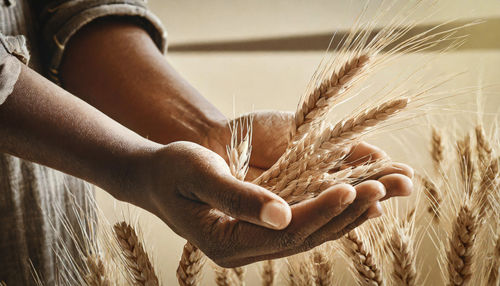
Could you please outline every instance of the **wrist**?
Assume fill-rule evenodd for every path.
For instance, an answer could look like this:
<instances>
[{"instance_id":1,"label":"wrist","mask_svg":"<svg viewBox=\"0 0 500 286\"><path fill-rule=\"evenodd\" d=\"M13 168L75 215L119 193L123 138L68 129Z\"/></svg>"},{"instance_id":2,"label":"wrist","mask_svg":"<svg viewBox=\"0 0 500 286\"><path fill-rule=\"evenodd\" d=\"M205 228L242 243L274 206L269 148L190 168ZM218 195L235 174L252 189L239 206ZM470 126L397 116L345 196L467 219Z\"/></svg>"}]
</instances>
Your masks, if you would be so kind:
<instances>
[{"instance_id":1,"label":"wrist","mask_svg":"<svg viewBox=\"0 0 500 286\"><path fill-rule=\"evenodd\" d=\"M136 205L140 205L141 200L147 193L152 180L152 172L153 166L152 162L155 155L163 146L152 141L145 139L139 144L135 145L133 150L120 155L115 162L115 171L113 176L114 178L110 184L109 188L106 189L112 196L121 201L127 202Z\"/></svg>"}]
</instances>

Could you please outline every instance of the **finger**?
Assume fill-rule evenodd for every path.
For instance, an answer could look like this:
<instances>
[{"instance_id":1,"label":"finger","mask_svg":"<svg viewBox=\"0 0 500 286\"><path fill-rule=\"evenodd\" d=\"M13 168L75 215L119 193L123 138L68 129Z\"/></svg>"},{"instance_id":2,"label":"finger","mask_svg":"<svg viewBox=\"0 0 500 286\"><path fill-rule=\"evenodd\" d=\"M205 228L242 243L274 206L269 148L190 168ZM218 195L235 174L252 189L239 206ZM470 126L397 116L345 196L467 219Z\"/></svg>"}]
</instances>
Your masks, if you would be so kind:
<instances>
[{"instance_id":1,"label":"finger","mask_svg":"<svg viewBox=\"0 0 500 286\"><path fill-rule=\"evenodd\" d=\"M292 213L293 220L287 229L287 232L297 232L303 234L304 238L318 229L327 223L333 218L338 215L353 202L356 196L356 191L353 186L346 184L338 184L322 192L318 197L304 201L298 204L294 205Z\"/></svg>"},{"instance_id":2,"label":"finger","mask_svg":"<svg viewBox=\"0 0 500 286\"><path fill-rule=\"evenodd\" d=\"M211 191L200 192L200 199L215 208L234 218L269 228L276 229L282 229L288 226L291 220L292 215L290 207L281 197L261 187L251 183L240 181L228 174L221 174L207 182L207 186L201 186Z\"/></svg>"},{"instance_id":3,"label":"finger","mask_svg":"<svg viewBox=\"0 0 500 286\"><path fill-rule=\"evenodd\" d=\"M302 222L304 218L297 219L295 215L295 212L291 223L295 223L296 218L298 221L292 228L292 225L280 233L278 238L273 238L274 241L282 241L280 244L273 247L272 252L282 251L295 248L303 244L306 239L310 241L317 241L321 240L325 241L330 237L332 233L338 233L348 225L353 222L367 210L372 205L386 194L384 186L379 181L366 181L356 186L356 200L340 213L334 216L325 224L324 224L319 228L315 227L315 232L309 233L313 228L309 228L308 221ZM285 240L291 240L290 244Z\"/></svg>"},{"instance_id":4,"label":"finger","mask_svg":"<svg viewBox=\"0 0 500 286\"><path fill-rule=\"evenodd\" d=\"M363 141L358 144L352 147L351 151L346 158L345 164L352 166L357 166L369 163L374 161L381 160L388 160L389 156L381 149L375 146Z\"/></svg>"},{"instance_id":5,"label":"finger","mask_svg":"<svg viewBox=\"0 0 500 286\"><path fill-rule=\"evenodd\" d=\"M368 206L363 213L356 218L356 219L345 226L340 232L332 233L328 236L317 239L321 236L312 235L305 240L304 243L297 247L269 254L262 255L250 257L238 258L232 262L233 266L240 266L259 261L271 259L275 259L285 257L306 251L307 251L327 241L335 240L341 237L359 226L369 219L380 216L383 213L382 208L379 202L375 202L374 204Z\"/></svg>"},{"instance_id":6,"label":"finger","mask_svg":"<svg viewBox=\"0 0 500 286\"><path fill-rule=\"evenodd\" d=\"M387 191L386 196L381 200L385 200L391 197L398 196L408 196L412 194L413 188L413 183L411 179L407 176L399 174L390 174L392 175L387 175L377 180L382 183L385 187Z\"/></svg>"},{"instance_id":7,"label":"finger","mask_svg":"<svg viewBox=\"0 0 500 286\"><path fill-rule=\"evenodd\" d=\"M371 179L375 180L387 175L394 174L400 174L408 177L409 178L413 178L414 174L414 169L409 166L405 164L395 162L393 163L376 174L370 177L369 179Z\"/></svg>"},{"instance_id":8,"label":"finger","mask_svg":"<svg viewBox=\"0 0 500 286\"><path fill-rule=\"evenodd\" d=\"M266 254L290 248L300 244L312 233L327 223L333 218L341 213L354 199L356 195L355 189L350 185L340 184L325 191L315 198L307 200L292 206L292 220L286 229L278 231L268 229L244 222L238 222L237 226L235 227L228 223L226 228L231 229L231 240L238 245L238 252L230 256L233 258L239 258Z\"/></svg>"},{"instance_id":9,"label":"finger","mask_svg":"<svg viewBox=\"0 0 500 286\"><path fill-rule=\"evenodd\" d=\"M320 229L309 237L309 242L321 243L332 239L332 235L340 233L349 225L358 219L361 215L366 214L367 219L379 216L378 212L379 208L378 200L379 200L386 196L386 191L384 185L377 181L366 181L356 186L357 196L356 201L352 204L341 214Z\"/></svg>"}]
</instances>

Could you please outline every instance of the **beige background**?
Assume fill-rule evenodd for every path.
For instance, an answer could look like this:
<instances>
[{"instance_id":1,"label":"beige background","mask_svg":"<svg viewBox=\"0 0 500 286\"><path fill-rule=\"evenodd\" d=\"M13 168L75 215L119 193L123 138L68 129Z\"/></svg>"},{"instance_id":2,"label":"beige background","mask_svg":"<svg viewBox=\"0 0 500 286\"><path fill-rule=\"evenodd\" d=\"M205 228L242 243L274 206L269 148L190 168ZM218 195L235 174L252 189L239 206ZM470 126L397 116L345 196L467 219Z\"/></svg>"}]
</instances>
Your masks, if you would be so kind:
<instances>
[{"instance_id":1,"label":"beige background","mask_svg":"<svg viewBox=\"0 0 500 286\"><path fill-rule=\"evenodd\" d=\"M185 0L181 1L149 0L149 6L163 21L169 32L169 43L174 49L167 56L173 65L197 88L226 115L232 116L234 102L235 114L262 109L294 110L310 78L323 55L322 51L314 51L192 52L176 52L174 47L197 42L229 41L327 33L348 29L362 8L364 1L288 1L282 0L236 1L224 0L202 1ZM432 61L432 74L422 78L432 78L435 73L451 74L460 71L469 72L446 87L451 91L460 87L481 85L486 86L485 112L488 116L498 114L500 103L499 94L500 72L500 26L496 18L500 18L500 0L459 1L447 0L435 5L427 4L426 12L417 13L416 19L434 13L424 23L437 23L451 19L461 19L470 20L478 18L490 19L482 28L472 29L469 48L442 55ZM409 128L388 133L377 132L370 140L385 148L395 158L425 168L427 144L425 127L429 119L438 118L441 127L453 130L458 126L472 125L476 109L473 91L434 104L428 115L415 120L398 123ZM147 244L154 249L153 253L165 285L176 285L175 270L185 241L173 233L166 225L150 214L116 202L106 193L99 191L98 201L111 222L120 217L139 216L139 221L145 232ZM394 80L397 74L416 67L425 58L434 54L404 55L368 81L375 84ZM432 286L439 277L439 272L430 261L421 265L420 271L431 272L427 282ZM249 271L249 285L259 285L254 268ZM352 106L346 105L335 114L347 113ZM211 274L207 274L207 285L212 285ZM491 123L491 116L485 120ZM375 13L369 9L367 13Z\"/></svg>"}]
</instances>

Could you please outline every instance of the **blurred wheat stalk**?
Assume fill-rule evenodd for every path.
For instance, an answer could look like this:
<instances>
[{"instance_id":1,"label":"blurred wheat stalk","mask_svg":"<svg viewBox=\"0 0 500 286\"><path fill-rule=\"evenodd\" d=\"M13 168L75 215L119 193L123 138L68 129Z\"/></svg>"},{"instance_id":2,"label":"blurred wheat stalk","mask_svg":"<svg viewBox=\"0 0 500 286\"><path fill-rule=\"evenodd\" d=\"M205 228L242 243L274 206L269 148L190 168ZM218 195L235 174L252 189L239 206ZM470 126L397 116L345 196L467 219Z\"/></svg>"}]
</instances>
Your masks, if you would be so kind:
<instances>
[{"instance_id":1,"label":"blurred wheat stalk","mask_svg":"<svg viewBox=\"0 0 500 286\"><path fill-rule=\"evenodd\" d=\"M499 138L497 132L486 132L480 121L474 131L462 138L454 138L432 127L430 155L434 169L417 173L418 185L424 195L406 208L399 206L397 201L385 205L386 215L352 231L338 241L324 244L309 252L285 259L286 268L277 261L264 261L260 269L262 285L278 285L279 273L288 285L346 285L334 276L334 253L340 253L349 263L352 276L357 285L420 285L425 282L426 274L418 264L423 254L418 251L425 236L434 242L444 285L498 285L500 268L499 199ZM343 119L331 124L326 119L329 112L343 103L363 93L362 82L400 55L421 51L445 44L442 53L461 44L464 38L456 35L457 30L476 23L449 29L440 29L441 25L416 35L408 33L419 23L410 20L414 12L425 7L425 1L411 2L400 9L391 1L388 6L381 6L375 16L367 19L364 10L347 36L341 39L335 53L322 61L311 81L306 94L297 108L286 151L276 163L253 182L274 192L291 204L316 196L333 185L340 183L358 184L391 162L377 161L354 167L343 168L350 149L366 136L400 121L423 114L422 106L446 95L435 90L455 76L438 77L431 81L422 83L415 89L410 90L404 85L417 82L415 72L398 84L396 80L389 82L380 90L370 90L371 97ZM120 285L122 280L133 285L159 285L158 275L139 237L132 226L122 221L112 227L101 224L98 244L95 236L89 236L81 251L84 264L72 263L71 279L81 285ZM233 137L227 150L231 172L240 180L245 179L251 152L251 118L245 117L231 125ZM202 270L207 259L197 247L188 242L184 247L177 272L179 285L202 285ZM225 269L214 265L216 285L245 285L245 268ZM390 15L391 20L378 29L379 20ZM425 218L431 218L432 223L426 225ZM425 65L413 68L418 71Z\"/></svg>"}]
</instances>

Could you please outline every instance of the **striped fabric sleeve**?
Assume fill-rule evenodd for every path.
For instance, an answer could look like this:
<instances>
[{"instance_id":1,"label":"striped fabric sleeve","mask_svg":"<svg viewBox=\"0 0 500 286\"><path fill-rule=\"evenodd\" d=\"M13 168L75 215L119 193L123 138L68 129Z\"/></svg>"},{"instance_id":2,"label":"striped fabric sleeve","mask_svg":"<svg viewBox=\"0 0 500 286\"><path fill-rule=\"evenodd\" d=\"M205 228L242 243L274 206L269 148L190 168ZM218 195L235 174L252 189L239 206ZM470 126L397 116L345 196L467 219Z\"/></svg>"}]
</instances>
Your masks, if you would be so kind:
<instances>
[{"instance_id":1,"label":"striped fabric sleeve","mask_svg":"<svg viewBox=\"0 0 500 286\"><path fill-rule=\"evenodd\" d=\"M58 75L59 68L67 43L77 31L87 24L97 19L105 17L114 16L127 17L132 19L144 28L150 35L158 47L162 52L166 52L166 31L157 17L149 11L145 4L145 0L41 0L37 0L38 4L34 4L40 25L43 50L43 61L48 70L48 76L57 83L59 82Z\"/></svg>"},{"instance_id":2,"label":"striped fabric sleeve","mask_svg":"<svg viewBox=\"0 0 500 286\"><path fill-rule=\"evenodd\" d=\"M26 45L26 41L24 36L5 36L0 33L0 106L12 92L19 76L21 69L21 63L27 64L29 60L29 54Z\"/></svg>"}]
</instances>

